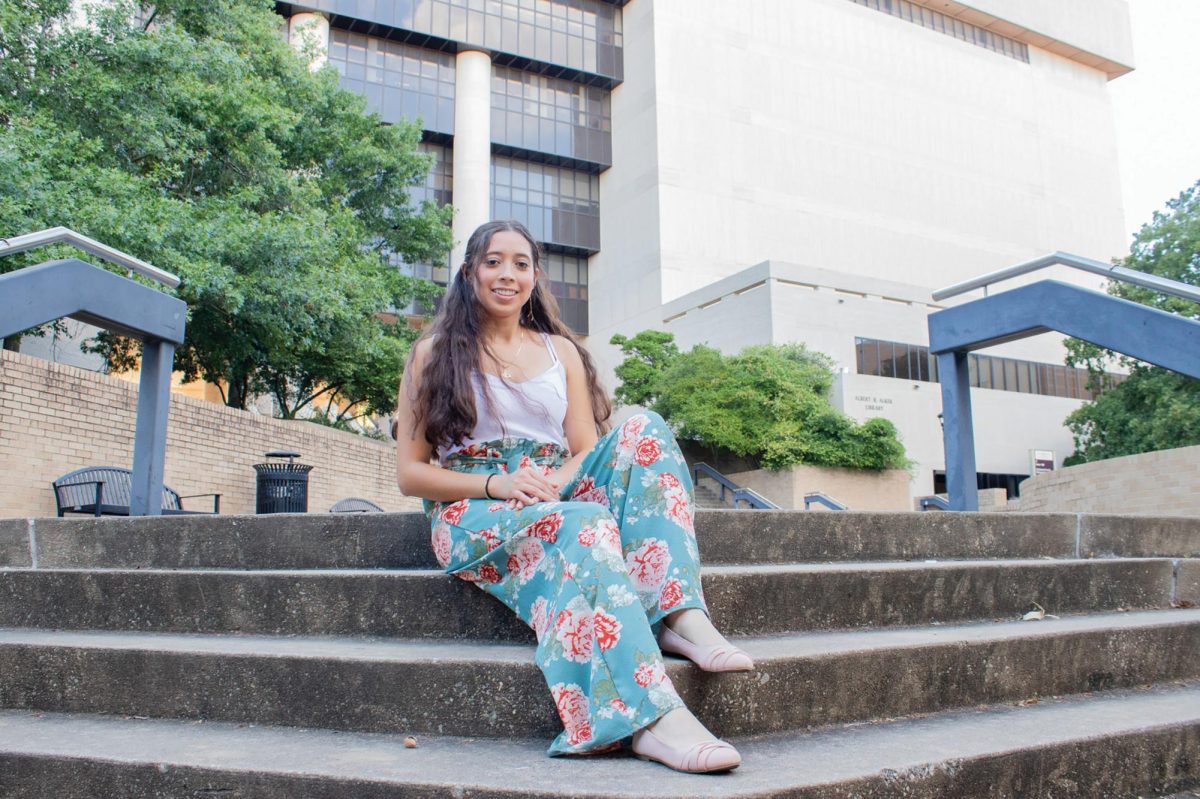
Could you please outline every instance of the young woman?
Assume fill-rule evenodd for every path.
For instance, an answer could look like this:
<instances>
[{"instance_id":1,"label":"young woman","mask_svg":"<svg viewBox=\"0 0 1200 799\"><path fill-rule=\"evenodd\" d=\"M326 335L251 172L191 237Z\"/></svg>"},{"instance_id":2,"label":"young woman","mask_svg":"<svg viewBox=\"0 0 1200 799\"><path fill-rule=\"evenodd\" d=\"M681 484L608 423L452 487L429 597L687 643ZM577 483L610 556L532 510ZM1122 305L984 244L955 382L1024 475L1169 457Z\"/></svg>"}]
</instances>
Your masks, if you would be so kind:
<instances>
[{"instance_id":1,"label":"young woman","mask_svg":"<svg viewBox=\"0 0 1200 799\"><path fill-rule=\"evenodd\" d=\"M715 738L684 706L666 674L660 650L684 655L708 671L750 670L754 665L745 653L729 644L710 623L702 596L688 470L668 427L653 413L641 413L599 438L611 411L591 359L560 320L554 300L540 281L539 250L530 233L517 222L490 222L475 231L434 323L416 345L401 386L398 416L398 484L405 494L426 498L435 555L447 572L477 585L513 609L537 634L536 660L545 675L564 726L549 753L580 755L610 748L631 735L634 753L683 771L720 771L738 767L741 758L732 746Z\"/></svg>"}]
</instances>

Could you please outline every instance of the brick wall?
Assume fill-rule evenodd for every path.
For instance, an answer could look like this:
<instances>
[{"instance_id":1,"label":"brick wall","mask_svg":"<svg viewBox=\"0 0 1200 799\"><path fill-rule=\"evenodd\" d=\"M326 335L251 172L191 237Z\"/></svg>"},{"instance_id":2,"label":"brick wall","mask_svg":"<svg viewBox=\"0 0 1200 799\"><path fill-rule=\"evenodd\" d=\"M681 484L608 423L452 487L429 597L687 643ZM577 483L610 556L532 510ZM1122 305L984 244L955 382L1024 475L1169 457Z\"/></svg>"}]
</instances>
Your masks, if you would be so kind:
<instances>
[{"instance_id":1,"label":"brick wall","mask_svg":"<svg viewBox=\"0 0 1200 799\"><path fill-rule=\"evenodd\" d=\"M1027 479L1021 485L1021 499L1008 505L1010 510L1038 512L1152 513L1158 515L1200 515L1200 446L1192 446L1111 459L1069 467Z\"/></svg>"},{"instance_id":2,"label":"brick wall","mask_svg":"<svg viewBox=\"0 0 1200 799\"><path fill-rule=\"evenodd\" d=\"M310 476L309 511L326 511L333 502L345 496L362 496L389 510L417 510L418 502L401 494L396 486L394 445L305 422L278 420L179 395L171 395L164 482L181 494L220 493L222 514L254 513L256 475L251 465L264 461L264 452L287 448L301 453L300 461L314 466ZM55 515L51 481L68 472L86 465L111 465L131 468L137 397L137 385L104 375L3 350L0 363L0 517ZM203 509L195 501L185 501L185 508Z\"/></svg>"}]
</instances>

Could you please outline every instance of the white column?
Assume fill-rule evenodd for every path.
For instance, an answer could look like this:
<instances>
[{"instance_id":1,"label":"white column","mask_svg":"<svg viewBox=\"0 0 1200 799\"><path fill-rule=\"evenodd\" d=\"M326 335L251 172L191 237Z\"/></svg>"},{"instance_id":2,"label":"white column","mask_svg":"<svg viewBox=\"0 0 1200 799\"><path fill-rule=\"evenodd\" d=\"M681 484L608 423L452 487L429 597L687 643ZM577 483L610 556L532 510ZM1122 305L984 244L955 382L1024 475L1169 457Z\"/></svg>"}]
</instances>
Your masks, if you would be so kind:
<instances>
[{"instance_id":1,"label":"white column","mask_svg":"<svg viewBox=\"0 0 1200 799\"><path fill-rule=\"evenodd\" d=\"M295 13L288 21L288 42L297 52L310 58L310 71L320 70L327 62L330 33L330 24L325 14L314 12Z\"/></svg>"},{"instance_id":2,"label":"white column","mask_svg":"<svg viewBox=\"0 0 1200 799\"><path fill-rule=\"evenodd\" d=\"M490 176L491 152L490 147L491 85L492 69L490 55L477 50L458 52L456 62L455 111L453 150L453 176L452 185L454 213L452 228L455 245L452 251L452 268L457 269L463 261L467 240L476 227L490 219Z\"/></svg>"}]
</instances>

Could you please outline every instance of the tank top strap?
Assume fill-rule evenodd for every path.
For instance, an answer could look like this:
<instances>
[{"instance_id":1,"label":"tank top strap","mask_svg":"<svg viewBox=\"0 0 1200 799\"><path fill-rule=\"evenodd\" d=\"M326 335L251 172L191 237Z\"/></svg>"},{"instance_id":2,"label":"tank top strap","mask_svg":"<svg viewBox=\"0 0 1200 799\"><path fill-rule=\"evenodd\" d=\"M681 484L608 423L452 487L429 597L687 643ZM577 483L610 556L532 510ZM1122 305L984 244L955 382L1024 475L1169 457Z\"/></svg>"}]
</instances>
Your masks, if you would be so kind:
<instances>
[{"instance_id":1,"label":"tank top strap","mask_svg":"<svg viewBox=\"0 0 1200 799\"><path fill-rule=\"evenodd\" d=\"M549 334L543 332L541 335L549 352L552 361L552 365L558 365L559 359L556 350Z\"/></svg>"}]
</instances>

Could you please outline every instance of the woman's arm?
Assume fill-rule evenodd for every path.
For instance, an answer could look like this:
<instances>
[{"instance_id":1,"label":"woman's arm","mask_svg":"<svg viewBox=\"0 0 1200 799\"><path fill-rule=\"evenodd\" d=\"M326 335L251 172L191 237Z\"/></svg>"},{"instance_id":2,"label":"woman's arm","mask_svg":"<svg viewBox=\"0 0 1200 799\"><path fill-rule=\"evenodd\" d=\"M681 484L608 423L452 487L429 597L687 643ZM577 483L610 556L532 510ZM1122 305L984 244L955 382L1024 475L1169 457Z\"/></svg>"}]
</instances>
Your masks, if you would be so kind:
<instances>
[{"instance_id":1,"label":"woman's arm","mask_svg":"<svg viewBox=\"0 0 1200 799\"><path fill-rule=\"evenodd\" d=\"M397 484L404 494L441 502L489 496L494 499L513 499L525 505L540 501L554 501L558 499L556 490L544 476L532 469L524 469L512 474L495 474L487 485L488 493L484 491L487 475L454 472L431 463L433 448L425 438L424 425L416 422L414 409L417 394L432 345L429 339L418 342L400 385L397 413Z\"/></svg>"},{"instance_id":2,"label":"woman's arm","mask_svg":"<svg viewBox=\"0 0 1200 799\"><path fill-rule=\"evenodd\" d=\"M572 481L582 462L598 441L596 424L591 402L591 395L583 362L575 345L564 337L552 336L552 343L566 371L568 409L564 423L564 431L572 457L551 475L551 481L559 491Z\"/></svg>"}]
</instances>

